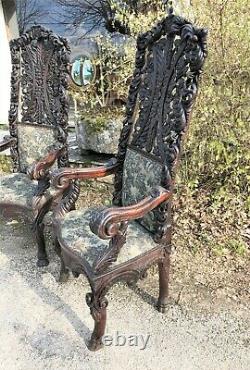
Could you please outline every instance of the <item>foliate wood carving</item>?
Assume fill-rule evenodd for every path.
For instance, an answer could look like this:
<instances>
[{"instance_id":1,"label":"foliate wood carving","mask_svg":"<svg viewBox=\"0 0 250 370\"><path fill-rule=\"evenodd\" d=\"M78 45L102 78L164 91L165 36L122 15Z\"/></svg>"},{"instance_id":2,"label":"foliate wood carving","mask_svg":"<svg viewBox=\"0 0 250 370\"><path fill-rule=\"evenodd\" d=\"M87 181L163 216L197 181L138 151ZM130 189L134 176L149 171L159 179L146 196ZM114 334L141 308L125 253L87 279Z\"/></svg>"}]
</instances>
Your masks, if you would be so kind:
<instances>
[{"instance_id":1,"label":"foliate wood carving","mask_svg":"<svg viewBox=\"0 0 250 370\"><path fill-rule=\"evenodd\" d=\"M108 269L108 267L112 265L112 263L116 262L117 259L120 251L126 242L126 236L127 232L128 222L121 222L116 233L111 239L109 243L109 247L106 253L105 253L98 259L97 260L94 266L94 270L95 274L99 274L103 272Z\"/></svg>"},{"instance_id":2,"label":"foliate wood carving","mask_svg":"<svg viewBox=\"0 0 250 370\"><path fill-rule=\"evenodd\" d=\"M65 216L65 214L71 211L75 206L75 204L79 196L80 190L80 186L78 181L73 181L75 182L68 182L67 192L60 204L58 206L56 212L56 220L57 220ZM61 193L61 190L62 189L58 190L58 195L62 194ZM66 185L67 181L65 184Z\"/></svg>"},{"instance_id":3,"label":"foliate wood carving","mask_svg":"<svg viewBox=\"0 0 250 370\"><path fill-rule=\"evenodd\" d=\"M69 168L59 169L53 172L50 177L52 186L56 189L55 198L62 196L67 193L67 195L63 201L58 207L55 213L55 219L59 219L72 209L72 206L76 201L79 194L79 187L77 181L71 181L74 180L78 180L91 179L95 178L104 177L115 173L118 167L117 160L113 158L103 166L94 167L88 168L78 168L80 169Z\"/></svg>"},{"instance_id":4,"label":"foliate wood carving","mask_svg":"<svg viewBox=\"0 0 250 370\"><path fill-rule=\"evenodd\" d=\"M186 20L180 17L170 15L150 31L139 36L137 42L137 49L134 74L129 93L124 124L120 139L117 159L120 166L115 178L115 191L113 201L115 205L122 206L122 187L123 165L128 144L156 157L163 164L162 179L162 186L170 190L172 189L175 169L180 152L182 139L187 129L190 117L191 108L197 94L198 82L202 66L207 55L206 42L207 30L196 28ZM155 238L159 241L164 239L169 228L169 215L170 207L167 203L159 207L155 212L158 223L158 229Z\"/></svg>"},{"instance_id":5,"label":"foliate wood carving","mask_svg":"<svg viewBox=\"0 0 250 370\"><path fill-rule=\"evenodd\" d=\"M58 141L66 147L68 114L68 103L66 93L68 73L69 56L70 50L66 40L56 35L40 26L34 26L19 38L11 41L10 44L12 63L11 88L11 102L9 114L9 123L10 135L17 139L17 121L24 122L35 123L39 125L50 125L55 128ZM14 167L14 171L19 171L18 160L18 141L17 144L12 146L11 151ZM59 159L59 166L65 166L68 162L68 155L66 149L63 154Z\"/></svg>"}]
</instances>

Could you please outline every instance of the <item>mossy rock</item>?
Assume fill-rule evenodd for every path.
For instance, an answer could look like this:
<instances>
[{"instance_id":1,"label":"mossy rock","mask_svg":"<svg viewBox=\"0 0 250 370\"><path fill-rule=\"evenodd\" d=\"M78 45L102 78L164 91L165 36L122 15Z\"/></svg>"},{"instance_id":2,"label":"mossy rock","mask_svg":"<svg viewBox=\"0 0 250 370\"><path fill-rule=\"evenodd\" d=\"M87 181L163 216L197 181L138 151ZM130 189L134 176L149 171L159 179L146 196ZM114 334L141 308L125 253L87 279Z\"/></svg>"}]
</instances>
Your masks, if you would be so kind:
<instances>
[{"instance_id":1,"label":"mossy rock","mask_svg":"<svg viewBox=\"0 0 250 370\"><path fill-rule=\"evenodd\" d=\"M83 124L88 126L88 132L91 133L100 133L106 130L110 124L111 120L113 122L118 122L120 123L123 119L124 115L124 111L122 109L116 108L111 109L109 108L104 108L100 110L92 110L94 111L89 110L79 113L79 122L82 122Z\"/></svg>"},{"instance_id":2,"label":"mossy rock","mask_svg":"<svg viewBox=\"0 0 250 370\"><path fill-rule=\"evenodd\" d=\"M76 130L77 140L79 148L83 151L90 150L98 153L109 154L116 154L117 152L119 139L123 121L123 117L121 116L115 118L101 117L98 116L94 118L95 117L84 116L86 117L80 116L76 121Z\"/></svg>"}]
</instances>

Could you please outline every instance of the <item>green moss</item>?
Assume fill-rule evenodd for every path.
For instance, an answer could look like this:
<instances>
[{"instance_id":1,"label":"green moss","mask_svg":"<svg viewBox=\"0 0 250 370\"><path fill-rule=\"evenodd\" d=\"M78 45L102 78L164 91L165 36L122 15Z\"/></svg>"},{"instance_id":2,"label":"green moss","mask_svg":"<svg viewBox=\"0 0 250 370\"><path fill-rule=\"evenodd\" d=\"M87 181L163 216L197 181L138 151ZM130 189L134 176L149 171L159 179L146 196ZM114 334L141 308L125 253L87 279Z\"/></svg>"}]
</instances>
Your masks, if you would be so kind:
<instances>
[{"instance_id":1,"label":"green moss","mask_svg":"<svg viewBox=\"0 0 250 370\"><path fill-rule=\"evenodd\" d=\"M233 239L232 239L228 241L228 249L234 253L235 253L242 256L246 254L247 250L247 246L246 243L241 240Z\"/></svg>"},{"instance_id":2,"label":"green moss","mask_svg":"<svg viewBox=\"0 0 250 370\"><path fill-rule=\"evenodd\" d=\"M82 117L82 122L87 125L90 132L91 133L96 133L104 131L107 125L108 121L109 120L105 117L95 117L97 118L92 117L88 117L84 116L86 117Z\"/></svg>"},{"instance_id":3,"label":"green moss","mask_svg":"<svg viewBox=\"0 0 250 370\"><path fill-rule=\"evenodd\" d=\"M10 173L12 170L12 162L10 157L9 156L1 155L0 156L0 173Z\"/></svg>"},{"instance_id":4,"label":"green moss","mask_svg":"<svg viewBox=\"0 0 250 370\"><path fill-rule=\"evenodd\" d=\"M113 109L108 108L104 109L91 111L89 110L84 111L79 114L82 123L87 125L89 129L90 133L94 133L103 132L107 126L108 123L113 119L122 119L124 112L122 109L115 108Z\"/></svg>"},{"instance_id":5,"label":"green moss","mask_svg":"<svg viewBox=\"0 0 250 370\"><path fill-rule=\"evenodd\" d=\"M245 256L247 252L247 246L245 242L239 239L229 239L223 243L216 244L212 246L212 249L215 254L221 256L227 255L229 253L240 256Z\"/></svg>"}]
</instances>

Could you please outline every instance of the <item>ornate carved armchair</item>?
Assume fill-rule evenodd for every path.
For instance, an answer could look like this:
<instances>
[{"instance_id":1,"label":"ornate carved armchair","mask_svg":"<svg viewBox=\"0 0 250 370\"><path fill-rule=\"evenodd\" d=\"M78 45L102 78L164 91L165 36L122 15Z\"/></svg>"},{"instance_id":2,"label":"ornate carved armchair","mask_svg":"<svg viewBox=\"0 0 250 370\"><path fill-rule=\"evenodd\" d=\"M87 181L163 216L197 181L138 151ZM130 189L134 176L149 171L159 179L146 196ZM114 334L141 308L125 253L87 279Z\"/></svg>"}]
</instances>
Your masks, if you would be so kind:
<instances>
[{"instance_id":1,"label":"ornate carved armchair","mask_svg":"<svg viewBox=\"0 0 250 370\"><path fill-rule=\"evenodd\" d=\"M12 61L11 90L11 102L9 114L9 136L4 138L0 145L0 151L10 148L13 165L13 174L0 177L0 209L2 214L13 213L30 214L34 221L35 229L38 245L38 266L44 266L48 264L44 243L42 219L49 207L39 200L49 186L49 170L52 165L62 167L68 165L68 158L66 141L67 135L68 108L66 95L68 59L70 51L66 40L39 26L35 26L19 38L11 41L10 45Z\"/></svg>"},{"instance_id":2,"label":"ornate carved armchair","mask_svg":"<svg viewBox=\"0 0 250 370\"><path fill-rule=\"evenodd\" d=\"M65 169L55 171L52 176L52 183L59 193L69 192L54 212L54 229L57 239L57 247L61 260L61 281L66 281L70 269L75 276L86 274L93 292L87 294L86 300L94 320L95 324L89 348L95 350L100 347L105 329L107 300L105 295L110 287L118 281L130 282L143 277L146 270L153 264L159 264L159 297L157 307L160 312L164 312L167 303L171 242L171 202L175 168L179 157L181 142L188 125L192 105L197 93L198 81L206 54L206 31L195 27L186 20L171 14L151 30L138 37L135 69L129 93L124 124L120 139L117 158L104 167L84 169ZM78 197L79 191L77 181L109 175L115 173L113 206L110 208L70 210Z\"/></svg>"}]
</instances>

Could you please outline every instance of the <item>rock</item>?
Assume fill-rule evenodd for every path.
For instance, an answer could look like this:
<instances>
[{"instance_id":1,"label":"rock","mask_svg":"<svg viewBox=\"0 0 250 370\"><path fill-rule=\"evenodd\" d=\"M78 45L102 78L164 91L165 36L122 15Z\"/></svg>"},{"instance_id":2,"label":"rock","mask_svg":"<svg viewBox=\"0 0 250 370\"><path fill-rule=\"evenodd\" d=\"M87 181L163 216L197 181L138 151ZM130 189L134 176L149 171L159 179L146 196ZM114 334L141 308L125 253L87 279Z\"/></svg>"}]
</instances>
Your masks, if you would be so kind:
<instances>
[{"instance_id":1,"label":"rock","mask_svg":"<svg viewBox=\"0 0 250 370\"><path fill-rule=\"evenodd\" d=\"M76 120L76 134L78 145L81 151L91 150L98 153L111 154L117 154L118 145L120 134L122 127L123 118L112 118L106 123L101 127L93 128L93 124L90 125L87 120L85 121L79 117Z\"/></svg>"}]
</instances>

